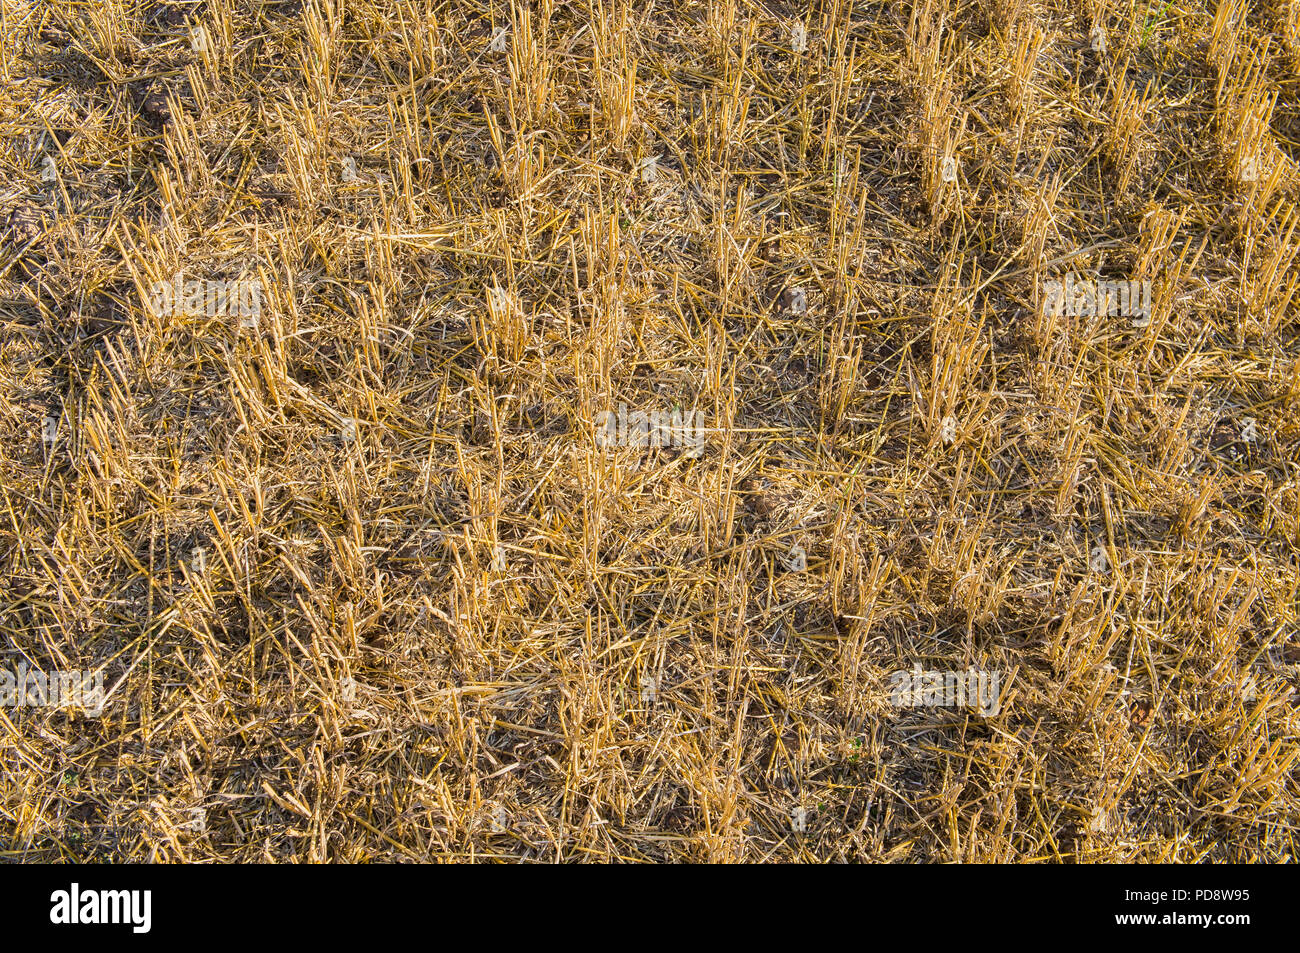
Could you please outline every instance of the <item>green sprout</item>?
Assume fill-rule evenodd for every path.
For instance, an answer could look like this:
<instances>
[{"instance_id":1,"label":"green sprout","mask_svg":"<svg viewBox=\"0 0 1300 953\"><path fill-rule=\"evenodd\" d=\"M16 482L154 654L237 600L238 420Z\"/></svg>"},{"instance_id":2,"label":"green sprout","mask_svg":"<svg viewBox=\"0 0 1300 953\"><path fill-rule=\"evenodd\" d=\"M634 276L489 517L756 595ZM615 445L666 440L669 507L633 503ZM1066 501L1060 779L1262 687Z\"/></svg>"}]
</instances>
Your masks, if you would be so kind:
<instances>
[{"instance_id":1,"label":"green sprout","mask_svg":"<svg viewBox=\"0 0 1300 953\"><path fill-rule=\"evenodd\" d=\"M1154 22L1151 14L1155 7L1149 8L1144 20L1140 47L1144 48L1157 27L1162 26L1166 21L1166 17L1172 0L1167 0L1159 9L1158 14Z\"/></svg>"}]
</instances>

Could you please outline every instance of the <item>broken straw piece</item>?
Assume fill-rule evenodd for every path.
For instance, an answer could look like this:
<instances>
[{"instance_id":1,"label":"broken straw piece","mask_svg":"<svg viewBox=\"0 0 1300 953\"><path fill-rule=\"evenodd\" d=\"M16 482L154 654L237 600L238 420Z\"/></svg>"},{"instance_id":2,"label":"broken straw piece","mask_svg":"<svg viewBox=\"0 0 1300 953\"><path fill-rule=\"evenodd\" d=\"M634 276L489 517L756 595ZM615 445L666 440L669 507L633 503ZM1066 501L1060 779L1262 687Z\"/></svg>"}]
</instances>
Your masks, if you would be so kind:
<instances>
[{"instance_id":1,"label":"broken straw piece","mask_svg":"<svg viewBox=\"0 0 1300 953\"><path fill-rule=\"evenodd\" d=\"M1257 695L1257 684L1255 676L1249 675L1244 682L1241 691L1241 697L1243 701L1252 701L1256 699Z\"/></svg>"}]
</instances>

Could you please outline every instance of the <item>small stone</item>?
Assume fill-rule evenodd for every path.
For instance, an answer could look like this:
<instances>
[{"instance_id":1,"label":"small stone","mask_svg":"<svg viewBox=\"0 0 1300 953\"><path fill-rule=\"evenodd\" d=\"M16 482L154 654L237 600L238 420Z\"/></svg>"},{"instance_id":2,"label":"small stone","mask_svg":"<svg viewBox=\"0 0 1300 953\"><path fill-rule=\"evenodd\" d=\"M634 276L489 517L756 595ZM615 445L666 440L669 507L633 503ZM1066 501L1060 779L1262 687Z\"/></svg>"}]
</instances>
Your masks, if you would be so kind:
<instances>
[{"instance_id":1,"label":"small stone","mask_svg":"<svg viewBox=\"0 0 1300 953\"><path fill-rule=\"evenodd\" d=\"M807 313L807 297L805 289L801 287L795 287L784 290L782 303L786 312L792 315L801 315Z\"/></svg>"},{"instance_id":2,"label":"small stone","mask_svg":"<svg viewBox=\"0 0 1300 953\"><path fill-rule=\"evenodd\" d=\"M808 37L806 27L801 23L795 23L791 25L790 34L790 45L793 52L798 53L803 53L807 51L808 47Z\"/></svg>"},{"instance_id":3,"label":"small stone","mask_svg":"<svg viewBox=\"0 0 1300 953\"><path fill-rule=\"evenodd\" d=\"M643 676L640 681L640 703L647 705L654 704L657 698L658 680L651 676Z\"/></svg>"},{"instance_id":4,"label":"small stone","mask_svg":"<svg viewBox=\"0 0 1300 953\"><path fill-rule=\"evenodd\" d=\"M945 445L950 446L956 442L957 436L957 422L955 416L949 415L942 419L940 431L940 436L942 441Z\"/></svg>"},{"instance_id":5,"label":"small stone","mask_svg":"<svg viewBox=\"0 0 1300 953\"><path fill-rule=\"evenodd\" d=\"M178 826L183 830L198 834L203 833L206 829L207 812L203 807L195 807L187 811L187 820Z\"/></svg>"}]
</instances>

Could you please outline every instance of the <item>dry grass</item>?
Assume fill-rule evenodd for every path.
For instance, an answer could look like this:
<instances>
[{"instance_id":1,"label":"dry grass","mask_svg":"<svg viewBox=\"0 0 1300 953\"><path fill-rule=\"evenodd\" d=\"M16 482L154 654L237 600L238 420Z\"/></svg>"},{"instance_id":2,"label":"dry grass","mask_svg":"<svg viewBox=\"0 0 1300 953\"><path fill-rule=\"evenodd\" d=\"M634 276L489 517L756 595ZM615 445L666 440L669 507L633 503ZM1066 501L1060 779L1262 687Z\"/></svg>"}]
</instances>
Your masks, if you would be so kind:
<instances>
[{"instance_id":1,"label":"dry grass","mask_svg":"<svg viewBox=\"0 0 1300 953\"><path fill-rule=\"evenodd\" d=\"M796 4L755 0L523 3L416 0L1 0L0 213L0 668L101 669L112 694L100 719L72 710L0 707L0 856L9 860L314 861L495 860L1246 861L1296 858L1300 592L1300 324L1297 319L1300 2L1198 4L1003 0ZM703 454L597 447L595 418L620 403L641 410L697 409L710 429ZM912 666L1001 672L1000 713L890 706L887 676ZM1150 322L1043 309L1043 282L1066 273L1151 281ZM148 311L149 288L174 276L261 282L260 320Z\"/></svg>"}]
</instances>

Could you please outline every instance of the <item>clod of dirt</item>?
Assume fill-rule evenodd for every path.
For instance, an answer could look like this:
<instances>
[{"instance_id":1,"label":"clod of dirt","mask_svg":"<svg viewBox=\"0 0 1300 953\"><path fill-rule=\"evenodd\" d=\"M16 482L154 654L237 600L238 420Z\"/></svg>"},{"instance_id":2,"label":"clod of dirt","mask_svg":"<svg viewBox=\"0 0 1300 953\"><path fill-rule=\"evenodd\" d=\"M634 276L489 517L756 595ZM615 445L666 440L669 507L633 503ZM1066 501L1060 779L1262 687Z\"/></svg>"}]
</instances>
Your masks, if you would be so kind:
<instances>
[{"instance_id":1,"label":"clod of dirt","mask_svg":"<svg viewBox=\"0 0 1300 953\"><path fill-rule=\"evenodd\" d=\"M145 87L137 92L140 113L147 120L157 125L163 125L172 120L172 115L167 95L167 87L160 80L153 80Z\"/></svg>"},{"instance_id":2,"label":"clod of dirt","mask_svg":"<svg viewBox=\"0 0 1300 953\"><path fill-rule=\"evenodd\" d=\"M8 243L18 247L26 246L38 240L44 232L44 217L39 208L29 204L22 204L11 210L5 217L4 236Z\"/></svg>"}]
</instances>

